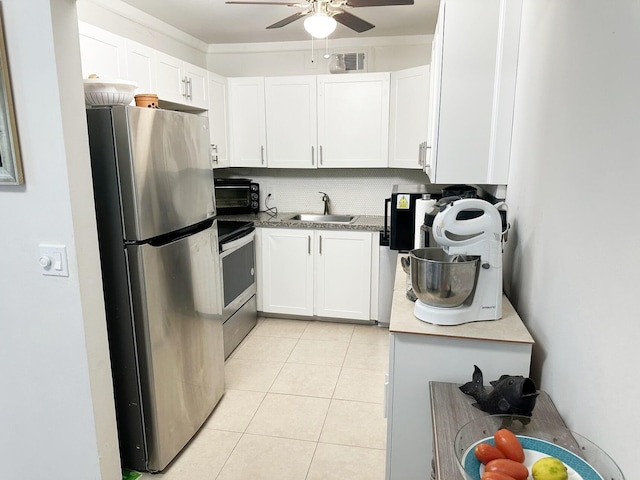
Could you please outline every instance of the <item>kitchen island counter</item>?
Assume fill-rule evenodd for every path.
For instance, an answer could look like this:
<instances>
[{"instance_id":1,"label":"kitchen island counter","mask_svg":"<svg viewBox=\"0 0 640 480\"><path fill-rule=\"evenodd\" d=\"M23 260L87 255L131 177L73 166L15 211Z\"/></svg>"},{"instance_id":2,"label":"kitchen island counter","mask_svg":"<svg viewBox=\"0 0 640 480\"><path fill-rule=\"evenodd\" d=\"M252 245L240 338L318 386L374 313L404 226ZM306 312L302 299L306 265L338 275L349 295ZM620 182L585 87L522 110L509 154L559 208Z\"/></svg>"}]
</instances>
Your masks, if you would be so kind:
<instances>
[{"instance_id":1,"label":"kitchen island counter","mask_svg":"<svg viewBox=\"0 0 640 480\"><path fill-rule=\"evenodd\" d=\"M273 215L266 212L260 212L253 214L222 215L217 218L223 220L236 220L249 221L253 222L256 227L275 228L290 228L336 230L378 231L383 231L384 227L384 216L368 215L354 215L354 219L350 224L298 221L288 220L299 212L284 212Z\"/></svg>"},{"instance_id":2,"label":"kitchen island counter","mask_svg":"<svg viewBox=\"0 0 640 480\"><path fill-rule=\"evenodd\" d=\"M498 320L490 320L466 323L461 325L449 326L435 325L417 319L413 313L415 304L406 297L406 275L399 260L407 254L402 254L398 256L390 324L390 333L401 333L494 341L522 343L527 344L534 344L533 339L507 297L503 295L502 318Z\"/></svg>"},{"instance_id":3,"label":"kitchen island counter","mask_svg":"<svg viewBox=\"0 0 640 480\"><path fill-rule=\"evenodd\" d=\"M417 478L428 478L432 470L433 435L429 389L429 382L448 382L460 384L471 381L475 364L483 371L485 385L504 374L529 376L532 348L534 341L508 299L503 295L503 315L501 319L474 322L453 326L438 326L418 320L413 314L414 304L406 296L406 276L398 257L390 322L389 374L386 387L387 443L386 480L403 480Z\"/></svg>"}]
</instances>

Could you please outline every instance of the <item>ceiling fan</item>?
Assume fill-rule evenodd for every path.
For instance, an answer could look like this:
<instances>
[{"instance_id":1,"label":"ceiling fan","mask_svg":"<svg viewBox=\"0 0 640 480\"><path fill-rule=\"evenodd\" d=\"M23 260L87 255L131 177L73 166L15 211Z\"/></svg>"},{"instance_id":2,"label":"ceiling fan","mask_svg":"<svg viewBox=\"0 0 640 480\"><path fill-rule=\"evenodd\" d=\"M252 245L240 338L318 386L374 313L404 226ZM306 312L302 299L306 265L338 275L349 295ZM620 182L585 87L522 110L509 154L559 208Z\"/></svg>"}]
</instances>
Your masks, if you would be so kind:
<instances>
[{"instance_id":1,"label":"ceiling fan","mask_svg":"<svg viewBox=\"0 0 640 480\"><path fill-rule=\"evenodd\" d=\"M267 29L281 28L305 16L305 28L314 38L324 38L334 31L337 22L359 33L372 29L374 25L344 10L359 7L367 7L401 5L413 5L415 0L308 0L296 3L290 2L281 2L241 0L227 0L226 4L278 5L284 5L303 9L288 17L267 27Z\"/></svg>"}]
</instances>

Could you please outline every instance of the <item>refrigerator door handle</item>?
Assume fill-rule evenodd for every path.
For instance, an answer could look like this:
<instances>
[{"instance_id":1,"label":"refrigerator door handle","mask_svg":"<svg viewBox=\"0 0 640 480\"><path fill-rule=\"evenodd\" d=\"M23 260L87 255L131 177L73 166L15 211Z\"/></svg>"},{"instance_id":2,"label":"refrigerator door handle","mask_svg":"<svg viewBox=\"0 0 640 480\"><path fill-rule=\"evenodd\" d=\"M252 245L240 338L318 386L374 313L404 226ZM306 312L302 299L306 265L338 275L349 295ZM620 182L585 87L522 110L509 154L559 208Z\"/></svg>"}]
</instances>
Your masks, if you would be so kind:
<instances>
[{"instance_id":1,"label":"refrigerator door handle","mask_svg":"<svg viewBox=\"0 0 640 480\"><path fill-rule=\"evenodd\" d=\"M189 236L194 235L210 228L214 221L214 219L210 218L199 223L182 229L157 236L150 239L146 242L124 242L127 244L142 244L147 243L152 246L159 247L182 239Z\"/></svg>"}]
</instances>

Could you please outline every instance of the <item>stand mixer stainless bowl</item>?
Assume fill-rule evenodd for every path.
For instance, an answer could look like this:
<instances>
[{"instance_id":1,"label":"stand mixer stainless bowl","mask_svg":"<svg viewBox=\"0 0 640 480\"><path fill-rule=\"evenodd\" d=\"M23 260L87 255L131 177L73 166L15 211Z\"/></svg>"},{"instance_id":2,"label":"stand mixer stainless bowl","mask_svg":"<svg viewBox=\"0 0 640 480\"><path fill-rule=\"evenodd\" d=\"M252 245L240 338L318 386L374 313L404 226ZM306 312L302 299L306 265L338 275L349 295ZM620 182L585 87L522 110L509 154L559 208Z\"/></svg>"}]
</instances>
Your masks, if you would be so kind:
<instances>
[{"instance_id":1,"label":"stand mixer stainless bowl","mask_svg":"<svg viewBox=\"0 0 640 480\"><path fill-rule=\"evenodd\" d=\"M442 206L433 223L433 235L436 242L441 247L412 250L410 256L412 287L418 299L415 303L414 314L419 320L440 325L456 325L474 321L499 319L502 315L502 221L497 207L484 200L475 198L456 199Z\"/></svg>"},{"instance_id":2,"label":"stand mixer stainless bowl","mask_svg":"<svg viewBox=\"0 0 640 480\"><path fill-rule=\"evenodd\" d=\"M441 247L414 249L410 253L410 262L412 285L415 294L419 300L428 305L444 308L451 308L460 306L471 297L476 283L479 261L480 257L472 256L447 255Z\"/></svg>"}]
</instances>

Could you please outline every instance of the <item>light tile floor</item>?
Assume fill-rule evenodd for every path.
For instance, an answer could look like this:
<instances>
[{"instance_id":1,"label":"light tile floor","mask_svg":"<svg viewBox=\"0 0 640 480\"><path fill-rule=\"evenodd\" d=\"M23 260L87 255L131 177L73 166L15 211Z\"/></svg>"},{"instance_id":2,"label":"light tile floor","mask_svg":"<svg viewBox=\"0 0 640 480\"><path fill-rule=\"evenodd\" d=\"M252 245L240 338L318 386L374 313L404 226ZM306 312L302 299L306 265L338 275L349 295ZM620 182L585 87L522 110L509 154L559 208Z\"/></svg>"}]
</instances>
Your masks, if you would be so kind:
<instances>
[{"instance_id":1,"label":"light tile floor","mask_svg":"<svg viewBox=\"0 0 640 480\"><path fill-rule=\"evenodd\" d=\"M226 393L210 417L192 441L165 471L159 474L145 474L141 479L186 480L379 480L384 479L386 436L386 421L383 417L384 379L388 363L388 330L377 326L283 319L261 318L258 324L225 363Z\"/></svg>"}]
</instances>

